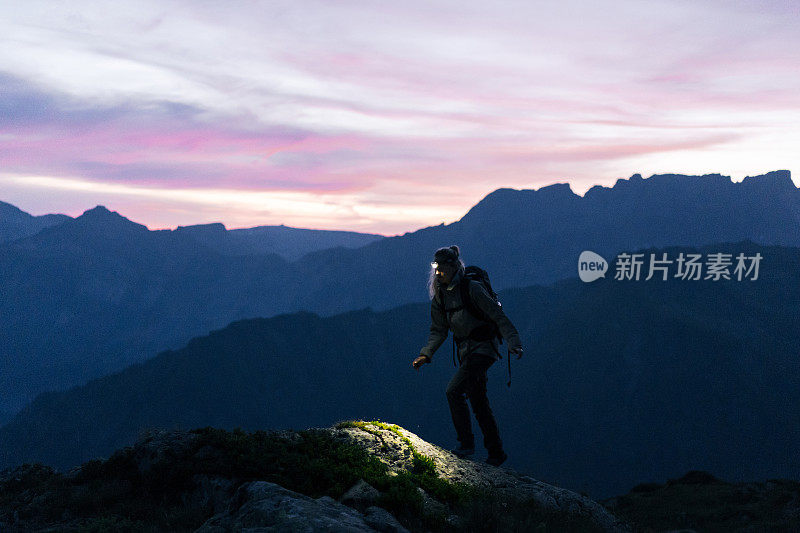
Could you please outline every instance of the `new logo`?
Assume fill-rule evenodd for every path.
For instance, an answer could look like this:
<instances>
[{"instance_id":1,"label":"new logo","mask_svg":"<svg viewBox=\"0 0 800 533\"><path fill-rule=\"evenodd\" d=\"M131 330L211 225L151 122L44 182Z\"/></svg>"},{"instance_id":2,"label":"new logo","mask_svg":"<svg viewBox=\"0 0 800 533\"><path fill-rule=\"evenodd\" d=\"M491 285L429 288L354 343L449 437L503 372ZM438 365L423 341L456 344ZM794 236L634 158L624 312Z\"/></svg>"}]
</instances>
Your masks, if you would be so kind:
<instances>
[{"instance_id":1,"label":"new logo","mask_svg":"<svg viewBox=\"0 0 800 533\"><path fill-rule=\"evenodd\" d=\"M608 269L608 263L603 257L591 251L582 251L579 257L578 266L578 271L580 279L584 282L591 282L601 277L605 277L605 273Z\"/></svg>"}]
</instances>

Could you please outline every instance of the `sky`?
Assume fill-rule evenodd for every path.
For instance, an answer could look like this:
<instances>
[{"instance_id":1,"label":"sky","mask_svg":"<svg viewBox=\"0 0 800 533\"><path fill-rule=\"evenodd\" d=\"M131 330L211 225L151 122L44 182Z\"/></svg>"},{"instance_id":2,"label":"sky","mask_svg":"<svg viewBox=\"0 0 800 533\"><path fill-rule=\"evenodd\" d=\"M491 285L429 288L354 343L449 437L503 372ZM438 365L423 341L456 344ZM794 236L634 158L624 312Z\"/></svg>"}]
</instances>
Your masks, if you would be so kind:
<instances>
[{"instance_id":1,"label":"sky","mask_svg":"<svg viewBox=\"0 0 800 533\"><path fill-rule=\"evenodd\" d=\"M203 1L0 1L0 198L32 214L65 213L74 216L101 204L153 229L222 221L228 228L278 224L309 228L349 230L393 235L459 219L467 210L496 188L536 189L555 183L569 183L576 194L632 175L721 173L737 180L779 169L790 169L795 184L800 185L800 8L798 0L529 1Z\"/></svg>"}]
</instances>

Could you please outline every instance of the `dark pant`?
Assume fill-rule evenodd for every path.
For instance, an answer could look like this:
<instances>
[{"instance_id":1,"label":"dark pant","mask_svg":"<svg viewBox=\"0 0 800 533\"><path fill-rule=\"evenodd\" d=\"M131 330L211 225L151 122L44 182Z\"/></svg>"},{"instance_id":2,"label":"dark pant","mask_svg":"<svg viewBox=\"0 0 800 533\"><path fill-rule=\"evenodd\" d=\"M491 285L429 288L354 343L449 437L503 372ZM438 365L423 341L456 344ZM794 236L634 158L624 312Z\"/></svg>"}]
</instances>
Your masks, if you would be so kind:
<instances>
[{"instance_id":1,"label":"dark pant","mask_svg":"<svg viewBox=\"0 0 800 533\"><path fill-rule=\"evenodd\" d=\"M488 402L486 385L487 381L487 370L495 362L491 357L479 354L470 354L464 360L448 384L446 392L453 422L459 442L465 447L474 447L474 437L471 427L471 420L465 397L469 398L471 406L484 437L484 445L491 454L500 454L502 450L502 442L499 436L498 427Z\"/></svg>"}]
</instances>

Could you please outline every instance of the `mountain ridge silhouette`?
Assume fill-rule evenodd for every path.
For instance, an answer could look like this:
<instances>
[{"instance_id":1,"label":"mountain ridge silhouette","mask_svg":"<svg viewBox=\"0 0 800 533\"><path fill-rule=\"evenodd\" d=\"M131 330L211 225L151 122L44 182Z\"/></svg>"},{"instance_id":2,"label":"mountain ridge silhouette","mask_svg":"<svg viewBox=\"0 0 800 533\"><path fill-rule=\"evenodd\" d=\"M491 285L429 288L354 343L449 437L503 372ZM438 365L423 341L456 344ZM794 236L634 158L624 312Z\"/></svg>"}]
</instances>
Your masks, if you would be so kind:
<instances>
[{"instance_id":1,"label":"mountain ridge silhouette","mask_svg":"<svg viewBox=\"0 0 800 533\"><path fill-rule=\"evenodd\" d=\"M376 240L356 248L336 248L312 251L293 261L268 253L232 255L212 242L199 242L184 229L151 231L103 208L19 240L0 244L0 274L4 280L0 312L11 319L0 327L0 337L7 339L8 357L0 363L0 388L9 392L0 399L0 409L17 410L42 391L63 389L141 360L238 319L304 310L326 315L368 307L381 311L428 298L425 287L432 251L442 246L458 243L466 261L489 270L495 289L554 283L574 276L578 254L587 248L609 258L621 250L651 246L698 245L747 239L763 244L800 245L800 195L789 190L790 172L777 171L735 183L722 175L694 176L668 175L620 180L611 188L591 189L582 197L573 194L568 184L557 184L534 191L498 189L473 207L457 222ZM198 229L219 234L219 226Z\"/></svg>"},{"instance_id":2,"label":"mountain ridge silhouette","mask_svg":"<svg viewBox=\"0 0 800 533\"><path fill-rule=\"evenodd\" d=\"M800 249L760 245L747 241L693 248L642 249L641 253L761 253L764 258L757 281L615 280L611 276L589 284L573 279L546 286L508 289L500 293L504 309L519 329L526 356L513 364L514 386L507 390L504 361L490 372L490 393L512 467L596 496L618 495L638 483L668 479L689 470L705 470L733 480L799 476L796 442L800 435L800 422L791 417L800 404L800 362L796 357L795 331L800 330L800 286L797 282ZM429 325L429 304L419 302L384 311L365 309L324 317L308 311L239 321L127 369L66 392L42 394L0 431L0 467L36 460L64 468L127 444L145 427L278 428L327 424L349 418L392 419L432 442L446 446L454 439L443 391L452 371L447 342L420 374L411 370L410 361L425 341Z\"/></svg>"}]
</instances>

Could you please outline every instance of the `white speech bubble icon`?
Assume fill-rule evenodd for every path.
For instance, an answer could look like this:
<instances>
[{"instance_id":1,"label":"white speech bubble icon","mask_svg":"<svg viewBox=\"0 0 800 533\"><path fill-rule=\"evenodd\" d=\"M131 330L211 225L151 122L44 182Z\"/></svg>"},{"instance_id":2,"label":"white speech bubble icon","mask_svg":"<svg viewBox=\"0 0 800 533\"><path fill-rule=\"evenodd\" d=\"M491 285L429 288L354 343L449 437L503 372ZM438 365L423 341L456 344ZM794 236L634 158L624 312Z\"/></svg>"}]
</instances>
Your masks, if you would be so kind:
<instances>
[{"instance_id":1,"label":"white speech bubble icon","mask_svg":"<svg viewBox=\"0 0 800 533\"><path fill-rule=\"evenodd\" d=\"M578 266L578 271L580 279L584 282L591 282L601 277L604 277L605 273L608 269L608 262L601 256L591 251L582 251L579 257Z\"/></svg>"}]
</instances>

